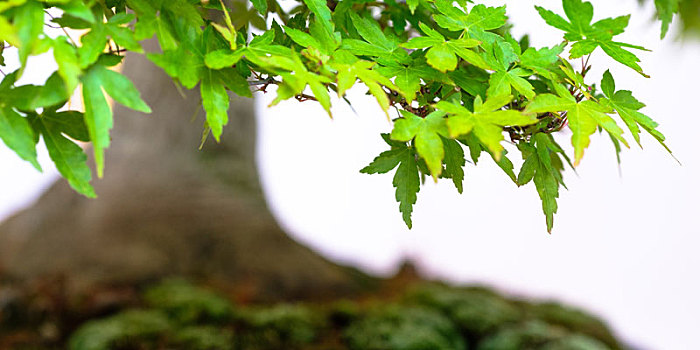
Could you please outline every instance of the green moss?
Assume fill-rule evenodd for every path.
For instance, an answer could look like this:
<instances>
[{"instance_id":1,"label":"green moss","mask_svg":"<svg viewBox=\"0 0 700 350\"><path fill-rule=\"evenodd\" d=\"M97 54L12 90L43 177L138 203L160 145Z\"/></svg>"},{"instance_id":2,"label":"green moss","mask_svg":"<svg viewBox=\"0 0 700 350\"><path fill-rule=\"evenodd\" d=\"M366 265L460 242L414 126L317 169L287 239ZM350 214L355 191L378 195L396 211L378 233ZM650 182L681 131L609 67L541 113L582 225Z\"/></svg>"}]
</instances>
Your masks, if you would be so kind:
<instances>
[{"instance_id":1,"label":"green moss","mask_svg":"<svg viewBox=\"0 0 700 350\"><path fill-rule=\"evenodd\" d=\"M532 321L522 324L505 328L486 338L479 343L477 350L591 350L609 350L609 347L594 339L580 334L572 334L564 328L552 325L539 321Z\"/></svg>"},{"instance_id":2,"label":"green moss","mask_svg":"<svg viewBox=\"0 0 700 350\"><path fill-rule=\"evenodd\" d=\"M86 323L70 338L70 350L146 349L159 348L197 350L276 350L281 349L322 350L463 350L469 348L480 350L596 350L619 349L618 343L602 321L584 312L554 303L536 303L507 299L492 291L482 288L457 288L435 284L424 284L410 290L404 297L377 299L372 303L346 300L315 306L299 304L280 304L272 306L251 306L235 309L229 301L207 290L182 281L171 280L146 290L144 300L151 309L126 311L111 317Z\"/></svg>"},{"instance_id":3,"label":"green moss","mask_svg":"<svg viewBox=\"0 0 700 350\"><path fill-rule=\"evenodd\" d=\"M519 320L522 314L517 307L499 295L489 290L482 288L457 288L440 285L426 285L409 292L408 300L439 310L448 316L461 330L471 337L480 337L505 324Z\"/></svg>"},{"instance_id":4,"label":"green moss","mask_svg":"<svg viewBox=\"0 0 700 350\"><path fill-rule=\"evenodd\" d=\"M439 312L425 308L394 305L373 312L365 318L355 322L345 331L345 339L350 348L354 350L375 350L385 349L404 350L465 349L466 345L452 322Z\"/></svg>"},{"instance_id":5,"label":"green moss","mask_svg":"<svg viewBox=\"0 0 700 350\"><path fill-rule=\"evenodd\" d=\"M527 310L529 317L536 319L541 320L550 324L558 325L572 331L590 336L590 337L599 339L611 348L616 349L620 349L621 347L605 323L598 318L578 309L556 303L549 302L545 303L531 303L525 304L525 309Z\"/></svg>"},{"instance_id":6,"label":"green moss","mask_svg":"<svg viewBox=\"0 0 700 350\"><path fill-rule=\"evenodd\" d=\"M549 343L542 348L542 350L605 350L610 349L606 345L599 341L593 338L586 336L582 335L574 334L550 343Z\"/></svg>"},{"instance_id":7,"label":"green moss","mask_svg":"<svg viewBox=\"0 0 700 350\"><path fill-rule=\"evenodd\" d=\"M130 310L105 319L87 322L72 335L69 342L69 350L101 350L136 347L136 344L153 344L157 341L161 334L171 329L171 324L165 314L159 311L151 310Z\"/></svg>"},{"instance_id":8,"label":"green moss","mask_svg":"<svg viewBox=\"0 0 700 350\"><path fill-rule=\"evenodd\" d=\"M194 326L178 330L173 337L172 344L180 349L197 350L229 350L233 349L234 343L233 331L211 326Z\"/></svg>"},{"instance_id":9,"label":"green moss","mask_svg":"<svg viewBox=\"0 0 700 350\"><path fill-rule=\"evenodd\" d=\"M303 345L313 343L316 339L320 328L324 327L325 323L323 317L314 313L308 308L301 305L282 304L270 307L250 309L242 311L243 319L243 328L245 332L239 339L243 349L284 349L297 348Z\"/></svg>"},{"instance_id":10,"label":"green moss","mask_svg":"<svg viewBox=\"0 0 700 350\"><path fill-rule=\"evenodd\" d=\"M193 285L183 280L168 280L157 285L151 288L146 291L144 297L147 304L157 309L162 310L167 313L170 318L180 323L190 323L200 321L212 321L216 322L230 320L233 316L233 305L226 299L221 297L210 291Z\"/></svg>"}]
</instances>

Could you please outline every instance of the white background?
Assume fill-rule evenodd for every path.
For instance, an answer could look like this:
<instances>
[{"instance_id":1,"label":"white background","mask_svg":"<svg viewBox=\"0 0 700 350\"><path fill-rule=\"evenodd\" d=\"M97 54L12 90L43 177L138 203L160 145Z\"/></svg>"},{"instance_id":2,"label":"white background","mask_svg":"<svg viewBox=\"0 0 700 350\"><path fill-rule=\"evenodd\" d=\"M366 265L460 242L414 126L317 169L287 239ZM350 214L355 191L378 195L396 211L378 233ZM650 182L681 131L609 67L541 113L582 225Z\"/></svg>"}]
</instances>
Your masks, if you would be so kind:
<instances>
[{"instance_id":1,"label":"white background","mask_svg":"<svg viewBox=\"0 0 700 350\"><path fill-rule=\"evenodd\" d=\"M532 184L519 189L485 156L477 167L467 163L464 195L458 195L451 183L427 184L421 189L413 217L415 227L409 231L401 220L391 184L392 175L360 175L358 171L386 148L378 134L392 128L373 100L363 96L364 88L352 91L356 115L342 102L337 101L332 122L317 104L290 102L265 110L272 96L259 98L259 165L272 210L295 238L314 247L335 260L356 265L376 274L390 275L402 260L411 258L426 275L455 282L489 284L514 295L543 298L555 298L587 309L605 318L623 339L647 349L700 349L700 253L700 229L696 220L700 214L700 162L697 151L700 116L697 109L700 54L698 41L682 43L671 40L659 41L659 25L651 20L653 12L649 7L639 8L634 0L612 2L595 0L596 19L633 12L630 28L619 40L646 46L655 52L638 54L650 80L619 64L611 62L599 50L593 55L591 81L599 81L605 68L610 67L620 89L633 89L635 96L649 106L643 111L658 122L681 166L651 137L643 135L644 152L636 145L628 131L625 135L633 148L624 151L619 169L608 136L594 136L576 175L570 170L564 175L569 189L561 192L553 234L547 235L540 202ZM33 200L56 175L43 153L44 176L0 146L0 218ZM544 24L529 1L510 1L507 8L517 33L537 33L532 44L552 46L560 41L562 33ZM536 1L540 5L561 13L559 1ZM29 73L39 77L54 69L50 64ZM562 145L569 145L569 134L560 135ZM502 2L486 1L490 5Z\"/></svg>"}]
</instances>

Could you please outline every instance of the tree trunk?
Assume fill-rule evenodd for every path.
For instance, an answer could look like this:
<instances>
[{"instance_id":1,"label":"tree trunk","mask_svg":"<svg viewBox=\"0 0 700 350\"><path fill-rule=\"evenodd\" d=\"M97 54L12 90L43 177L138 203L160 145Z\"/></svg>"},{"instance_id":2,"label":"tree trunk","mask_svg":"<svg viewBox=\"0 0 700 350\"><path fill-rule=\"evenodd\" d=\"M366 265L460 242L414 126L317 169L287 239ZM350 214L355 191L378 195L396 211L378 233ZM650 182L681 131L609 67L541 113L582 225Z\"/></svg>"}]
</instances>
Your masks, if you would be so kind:
<instances>
[{"instance_id":1,"label":"tree trunk","mask_svg":"<svg viewBox=\"0 0 700 350\"><path fill-rule=\"evenodd\" d=\"M336 297L355 293L375 283L373 279L355 270L333 264L289 238L278 225L267 208L256 169L255 154L255 119L252 99L233 99L229 115L229 122L218 145L210 138L199 151L204 115L197 89L190 91L181 90L159 69L140 55L127 55L123 73L133 81L153 110L150 116L116 105L113 145L107 150L105 177L93 182L99 199L87 199L74 192L64 180L59 180L31 207L13 216L0 226L0 271L4 279L26 281L61 276L71 293L81 293L98 287L142 283L173 275L204 279L226 284L255 299Z\"/></svg>"}]
</instances>

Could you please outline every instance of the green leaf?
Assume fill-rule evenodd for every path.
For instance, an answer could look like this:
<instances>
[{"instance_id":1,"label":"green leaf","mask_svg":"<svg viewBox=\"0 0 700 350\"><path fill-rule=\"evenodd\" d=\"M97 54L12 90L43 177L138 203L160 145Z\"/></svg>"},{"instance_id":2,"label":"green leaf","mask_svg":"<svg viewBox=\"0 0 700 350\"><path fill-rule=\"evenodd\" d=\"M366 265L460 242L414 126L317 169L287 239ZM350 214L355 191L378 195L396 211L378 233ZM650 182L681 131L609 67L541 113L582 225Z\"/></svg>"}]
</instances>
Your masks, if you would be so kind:
<instances>
[{"instance_id":1,"label":"green leaf","mask_svg":"<svg viewBox=\"0 0 700 350\"><path fill-rule=\"evenodd\" d=\"M339 97L343 95L345 91L354 85L357 79L363 82L368 88L370 92L376 99L388 118L388 110L390 106L390 101L382 86L395 90L401 90L396 86L387 78L371 68L373 68L373 64L368 61L358 61L353 64L334 64L333 66L337 71L337 80L338 78L337 92Z\"/></svg>"},{"instance_id":2,"label":"green leaf","mask_svg":"<svg viewBox=\"0 0 700 350\"><path fill-rule=\"evenodd\" d=\"M8 107L2 107L0 110L0 137L7 147L13 151L22 159L32 164L37 170L41 171L41 167L38 162L35 144L35 137L33 132L27 119Z\"/></svg>"},{"instance_id":3,"label":"green leaf","mask_svg":"<svg viewBox=\"0 0 700 350\"><path fill-rule=\"evenodd\" d=\"M607 97L613 96L616 89L616 84L609 70L607 70L604 74L603 78L601 82L601 90Z\"/></svg>"},{"instance_id":4,"label":"green leaf","mask_svg":"<svg viewBox=\"0 0 700 350\"><path fill-rule=\"evenodd\" d=\"M106 53L101 55L100 54L99 60L98 58L97 64L105 67L114 67L122 63L124 56L113 54Z\"/></svg>"},{"instance_id":5,"label":"green leaf","mask_svg":"<svg viewBox=\"0 0 700 350\"><path fill-rule=\"evenodd\" d=\"M146 113L150 113L150 109L139 96L139 92L127 78L116 72L107 69L100 65L95 65L82 76L83 90L83 98L85 106L85 121L93 146L98 177L102 177L104 166L104 151L110 144L109 132L113 125L112 111L103 93L103 89L118 103L135 110Z\"/></svg>"},{"instance_id":6,"label":"green leaf","mask_svg":"<svg viewBox=\"0 0 700 350\"><path fill-rule=\"evenodd\" d=\"M518 148L522 153L525 161L518 176L518 185L522 186L528 183L534 179L535 186L542 202L542 208L546 218L547 228L550 233L553 226L554 215L558 208L556 200L559 195L559 185L563 186L561 171L563 171L562 163L559 157L560 153L565 156L562 149L554 142L551 134L535 133L529 142L518 143Z\"/></svg>"},{"instance_id":7,"label":"green leaf","mask_svg":"<svg viewBox=\"0 0 700 350\"><path fill-rule=\"evenodd\" d=\"M173 14L178 18L182 19L186 23L191 26L200 27L204 25L204 21L197 8L193 2L188 0L168 0L166 1L162 1L163 10L167 10Z\"/></svg>"},{"instance_id":8,"label":"green leaf","mask_svg":"<svg viewBox=\"0 0 700 350\"><path fill-rule=\"evenodd\" d=\"M563 151L555 144L551 134L539 133L535 133L531 138L536 148L536 152L541 165L551 173L557 180L560 184L564 185L563 178L559 172L563 170L560 160L557 164L558 156L555 152L563 153Z\"/></svg>"},{"instance_id":9,"label":"green leaf","mask_svg":"<svg viewBox=\"0 0 700 350\"><path fill-rule=\"evenodd\" d=\"M96 22L96 23L91 30L81 37L81 45L78 51L80 66L82 68L86 68L95 62L106 47L108 40L105 25L100 22Z\"/></svg>"},{"instance_id":10,"label":"green leaf","mask_svg":"<svg viewBox=\"0 0 700 350\"><path fill-rule=\"evenodd\" d=\"M234 51L237 47L237 37L235 27L231 27L233 31L229 28L221 25L217 23L212 22L211 24L224 39L229 43L229 48Z\"/></svg>"},{"instance_id":11,"label":"green leaf","mask_svg":"<svg viewBox=\"0 0 700 350\"><path fill-rule=\"evenodd\" d=\"M422 23L419 23L421 30L429 36L425 37L416 37L401 46L411 49L431 48L426 53L427 62L436 69L442 72L454 70L457 66L458 61L457 56L461 57L466 61L482 68L488 69L490 67L475 52L467 49L478 46L480 42L472 39L460 39L447 41L441 34Z\"/></svg>"},{"instance_id":12,"label":"green leaf","mask_svg":"<svg viewBox=\"0 0 700 350\"><path fill-rule=\"evenodd\" d=\"M201 57L180 46L175 50L166 51L162 54L147 53L147 58L160 67L170 76L179 80L184 87L191 89L195 87L199 81L201 75L205 74L205 64Z\"/></svg>"},{"instance_id":13,"label":"green leaf","mask_svg":"<svg viewBox=\"0 0 700 350\"><path fill-rule=\"evenodd\" d=\"M390 51L396 50L398 47L397 43L388 39L381 29L376 21L371 20L358 16L355 12L351 12L350 17L357 31L364 40L385 50Z\"/></svg>"},{"instance_id":14,"label":"green leaf","mask_svg":"<svg viewBox=\"0 0 700 350\"><path fill-rule=\"evenodd\" d=\"M580 0L563 0L563 7L569 21L554 13L536 5L537 11L547 24L566 32L564 38L569 41L575 42L570 51L571 58L578 58L592 53L597 47L601 47L606 54L615 60L633 69L642 75L648 77L638 64L639 58L632 53L624 49L624 47L642 50L647 50L643 47L612 41L613 37L623 33L629 22L629 16L623 16L615 18L607 18L591 24L593 17L593 7L591 3Z\"/></svg>"},{"instance_id":15,"label":"green leaf","mask_svg":"<svg viewBox=\"0 0 700 350\"><path fill-rule=\"evenodd\" d=\"M60 37L53 41L53 52L55 60L58 66L58 72L65 83L66 89L69 94L71 94L79 84L79 77L82 72L75 47L68 42L67 42L65 37Z\"/></svg>"},{"instance_id":16,"label":"green leaf","mask_svg":"<svg viewBox=\"0 0 700 350\"><path fill-rule=\"evenodd\" d=\"M370 174L382 174L387 173L399 165L402 160L407 149L408 148L396 148L383 152L378 156L367 166L360 170L361 173Z\"/></svg>"},{"instance_id":17,"label":"green leaf","mask_svg":"<svg viewBox=\"0 0 700 350\"><path fill-rule=\"evenodd\" d=\"M510 96L513 88L528 99L534 98L535 94L533 86L525 79L521 76L528 76L532 74L520 68L516 68L508 71L497 71L490 76L489 83L489 88L487 91L487 96L491 97L504 96Z\"/></svg>"},{"instance_id":18,"label":"green leaf","mask_svg":"<svg viewBox=\"0 0 700 350\"><path fill-rule=\"evenodd\" d=\"M317 22L321 24L321 26L328 36L333 32L333 27L330 8L329 9L325 0L303 0L304 3L315 16Z\"/></svg>"},{"instance_id":19,"label":"green leaf","mask_svg":"<svg viewBox=\"0 0 700 350\"><path fill-rule=\"evenodd\" d=\"M654 0L657 12L657 16L662 23L661 34L661 38L664 39L668 31L670 25L673 19L674 14L678 13L679 9L680 0Z\"/></svg>"},{"instance_id":20,"label":"green leaf","mask_svg":"<svg viewBox=\"0 0 700 350\"><path fill-rule=\"evenodd\" d=\"M107 32L112 39L118 46L137 53L143 53L143 49L135 37L134 32L127 28L113 24L107 24L105 27Z\"/></svg>"},{"instance_id":21,"label":"green leaf","mask_svg":"<svg viewBox=\"0 0 700 350\"><path fill-rule=\"evenodd\" d=\"M539 166L539 161L536 154L532 153L529 157L528 156L522 166L520 171L518 175L517 182L519 186L523 186L530 182L533 178L537 169Z\"/></svg>"},{"instance_id":22,"label":"green leaf","mask_svg":"<svg viewBox=\"0 0 700 350\"><path fill-rule=\"evenodd\" d=\"M251 0L252 3L255 8L260 14L264 15L266 14L268 9L267 0Z\"/></svg>"},{"instance_id":23,"label":"green leaf","mask_svg":"<svg viewBox=\"0 0 700 350\"><path fill-rule=\"evenodd\" d=\"M485 150L478 138L472 133L468 133L459 137L458 140L467 146L468 146L471 160L473 161L474 165L478 164L479 159L481 155Z\"/></svg>"},{"instance_id":24,"label":"green leaf","mask_svg":"<svg viewBox=\"0 0 700 350\"><path fill-rule=\"evenodd\" d=\"M420 181L418 163L417 165L415 154L412 148L407 147L405 143L398 143L386 137L385 140L392 146L391 150L383 152L378 156L367 166L359 172L369 174L386 173L399 166L393 178L393 186L396 188L395 197L399 204L399 209L408 228L412 227L411 215L413 210L413 206L417 200L417 194L420 189Z\"/></svg>"},{"instance_id":25,"label":"green leaf","mask_svg":"<svg viewBox=\"0 0 700 350\"><path fill-rule=\"evenodd\" d=\"M442 171L442 160L444 159L445 153L441 136L448 137L447 127L444 112L436 111L431 113L424 118L422 118L404 110L400 110L403 118L396 120L391 135L391 139L399 141L412 141L415 137L415 147L418 154L424 159L433 178L436 182Z\"/></svg>"},{"instance_id":26,"label":"green leaf","mask_svg":"<svg viewBox=\"0 0 700 350\"><path fill-rule=\"evenodd\" d=\"M448 74L454 82L463 92L475 97L480 95L484 100L486 97L486 93L488 86L487 80L490 76L486 74L479 76L472 71L468 71L464 69L458 69Z\"/></svg>"},{"instance_id":27,"label":"green leaf","mask_svg":"<svg viewBox=\"0 0 700 350\"><path fill-rule=\"evenodd\" d=\"M427 62L433 67L441 72L450 71L454 70L457 66L458 61L456 56L446 43L442 43L442 44L434 46L426 53Z\"/></svg>"},{"instance_id":28,"label":"green leaf","mask_svg":"<svg viewBox=\"0 0 700 350\"><path fill-rule=\"evenodd\" d=\"M563 18L557 14L551 11L539 6L535 6L535 7L539 14L545 21L549 25L555 28L568 32L574 31L572 24L567 21Z\"/></svg>"},{"instance_id":29,"label":"green leaf","mask_svg":"<svg viewBox=\"0 0 700 350\"><path fill-rule=\"evenodd\" d=\"M33 53L34 49L38 45L39 37L43 32L44 17L43 6L38 2L33 0L29 0L21 6L16 8L14 18L14 26L17 30L18 48L21 66L24 68L26 64L28 56Z\"/></svg>"},{"instance_id":30,"label":"green leaf","mask_svg":"<svg viewBox=\"0 0 700 350\"><path fill-rule=\"evenodd\" d=\"M301 31L296 29L285 26L285 33L296 43L304 47L314 47L319 49L323 48L321 44L318 40L307 33ZM328 52L325 53L328 54Z\"/></svg>"},{"instance_id":31,"label":"green leaf","mask_svg":"<svg viewBox=\"0 0 700 350\"><path fill-rule=\"evenodd\" d=\"M521 56L519 66L532 70L536 73L551 80L555 80L557 68L555 63L559 62L559 55L563 52L565 45L561 44L548 49L547 47L537 50L533 48L528 48Z\"/></svg>"},{"instance_id":32,"label":"green leaf","mask_svg":"<svg viewBox=\"0 0 700 350\"><path fill-rule=\"evenodd\" d=\"M256 57L256 64L265 65L282 69L289 72L280 72L279 74L283 79L277 91L277 96L269 106L277 105L280 101L302 94L307 84L313 93L315 98L328 114L332 117L330 109L331 105L329 94L325 84L331 81L328 77L311 72L307 68L298 55L294 52L289 52L287 56L279 56L267 54L262 56Z\"/></svg>"},{"instance_id":33,"label":"green leaf","mask_svg":"<svg viewBox=\"0 0 700 350\"><path fill-rule=\"evenodd\" d=\"M50 157L55 164L58 171L68 182L70 186L78 192L88 197L92 198L96 197L93 187L89 183L92 177L91 172L86 163L87 157L80 146L76 144L62 135L62 129L50 121L38 116L33 123L34 127L42 136Z\"/></svg>"},{"instance_id":34,"label":"green leaf","mask_svg":"<svg viewBox=\"0 0 700 350\"><path fill-rule=\"evenodd\" d=\"M492 158L496 163L513 182L517 185L517 180L516 176L514 172L514 165L507 156L507 151L503 150L502 154L498 155L490 153Z\"/></svg>"},{"instance_id":35,"label":"green leaf","mask_svg":"<svg viewBox=\"0 0 700 350\"><path fill-rule=\"evenodd\" d=\"M47 80L43 86L27 85L20 86L5 92L4 97L11 101L14 107L22 111L28 111L32 112L39 108L49 107L56 105L62 105L68 100L69 95L65 88L65 84L56 71Z\"/></svg>"},{"instance_id":36,"label":"green leaf","mask_svg":"<svg viewBox=\"0 0 700 350\"><path fill-rule=\"evenodd\" d=\"M172 30L170 25L161 15L155 18L153 26L155 30L159 45L163 51L174 50L178 48L179 44L177 40L173 37Z\"/></svg>"},{"instance_id":37,"label":"green leaf","mask_svg":"<svg viewBox=\"0 0 700 350\"><path fill-rule=\"evenodd\" d=\"M434 81L449 82L446 76L428 65L425 59L418 59L411 61L410 65L403 65L396 63L391 65L387 65L376 68L376 70L386 77L391 78L395 76L394 83L406 98L407 101L412 101L416 98L416 94L419 90L421 86L421 79L427 82Z\"/></svg>"},{"instance_id":38,"label":"green leaf","mask_svg":"<svg viewBox=\"0 0 700 350\"><path fill-rule=\"evenodd\" d=\"M493 68L493 70L502 71L508 71L513 63L519 62L520 53L516 51L516 47L519 51L519 46L504 39L497 36L493 42L488 42L483 44L486 52L483 54L485 58Z\"/></svg>"},{"instance_id":39,"label":"green leaf","mask_svg":"<svg viewBox=\"0 0 700 350\"><path fill-rule=\"evenodd\" d=\"M641 146L640 135L640 126L656 139L669 153L672 153L665 143L665 136L657 130L658 124L649 117L638 111L646 106L631 95L631 91L625 90L615 91L615 81L609 71L606 71L601 84L601 88L607 98L601 99L601 103L614 109L622 119L632 134L636 142Z\"/></svg>"},{"instance_id":40,"label":"green leaf","mask_svg":"<svg viewBox=\"0 0 700 350\"><path fill-rule=\"evenodd\" d=\"M249 97L253 97L247 80L236 70L232 68L222 69L223 70L218 71L219 77L226 87L229 90L240 96Z\"/></svg>"},{"instance_id":41,"label":"green leaf","mask_svg":"<svg viewBox=\"0 0 700 350\"><path fill-rule=\"evenodd\" d=\"M411 215L413 210L413 206L417 200L417 194L420 189L420 183L419 170L414 153L408 147L401 157L401 162L397 170L392 183L396 189L395 198L400 204L399 209L408 228L412 228L412 222Z\"/></svg>"},{"instance_id":42,"label":"green leaf","mask_svg":"<svg viewBox=\"0 0 700 350\"><path fill-rule=\"evenodd\" d=\"M310 23L309 27L309 31L310 35L318 40L322 47L318 48L323 52L328 53L332 52L340 45L341 37L340 33L333 32L333 24L327 25L318 20L315 20Z\"/></svg>"},{"instance_id":43,"label":"green leaf","mask_svg":"<svg viewBox=\"0 0 700 350\"><path fill-rule=\"evenodd\" d=\"M451 0L436 0L435 4L437 8L442 14L437 14L433 16L437 24L443 28L454 31L464 31L472 38L480 39L486 31L497 29L505 25L507 19L505 6L497 7L487 7L482 4L474 6L468 14L453 6Z\"/></svg>"},{"instance_id":44,"label":"green leaf","mask_svg":"<svg viewBox=\"0 0 700 350\"><path fill-rule=\"evenodd\" d=\"M4 12L9 9L20 6L26 3L28 1L26 0L8 0L0 3L0 12Z\"/></svg>"},{"instance_id":45,"label":"green leaf","mask_svg":"<svg viewBox=\"0 0 700 350\"><path fill-rule=\"evenodd\" d=\"M20 46L22 45L19 38L17 36L17 30L4 16L0 16L0 41L5 41L9 43L14 46ZM2 56L2 51L0 51L0 56ZM4 45L2 45L2 46L4 50Z\"/></svg>"},{"instance_id":46,"label":"green leaf","mask_svg":"<svg viewBox=\"0 0 700 350\"><path fill-rule=\"evenodd\" d=\"M92 69L97 75L104 90L117 102L134 110L146 113L151 113L150 107L141 99L139 91L138 91L130 80L121 74L98 65Z\"/></svg>"},{"instance_id":47,"label":"green leaf","mask_svg":"<svg viewBox=\"0 0 700 350\"><path fill-rule=\"evenodd\" d=\"M354 39L343 39L341 47L348 50L354 54L359 55L379 57L387 59L392 59L404 64L409 63L410 59L405 51L399 47L398 43L388 38L382 31L376 21L366 19L359 16L351 11L350 17L354 26L360 35L366 42Z\"/></svg>"},{"instance_id":48,"label":"green leaf","mask_svg":"<svg viewBox=\"0 0 700 350\"><path fill-rule=\"evenodd\" d=\"M215 73L210 71L203 76L200 85L200 90L204 109L206 113L206 119L207 123L211 129L213 135L217 142L220 142L220 137L223 131L223 126L228 123L228 119L229 97L224 86L214 74Z\"/></svg>"},{"instance_id":49,"label":"green leaf","mask_svg":"<svg viewBox=\"0 0 700 350\"><path fill-rule=\"evenodd\" d=\"M85 122L87 126L93 146L98 177L102 177L104 166L104 150L109 146L110 142L109 130L113 127L112 111L102 91L102 84L100 75L97 69L89 69L82 78L83 87L82 90L85 109ZM54 142L57 148L64 149L72 148L57 138Z\"/></svg>"},{"instance_id":50,"label":"green leaf","mask_svg":"<svg viewBox=\"0 0 700 350\"><path fill-rule=\"evenodd\" d=\"M621 159L620 155L621 151L621 146L619 140L617 140L614 136L614 135L608 133L611 140L615 149L616 154L616 158L619 166L621 163Z\"/></svg>"},{"instance_id":51,"label":"green leaf","mask_svg":"<svg viewBox=\"0 0 700 350\"><path fill-rule=\"evenodd\" d=\"M208 68L217 70L222 68L231 67L239 61L243 56L245 50L232 51L228 49L221 49L209 52L205 55L204 62Z\"/></svg>"},{"instance_id":52,"label":"green leaf","mask_svg":"<svg viewBox=\"0 0 700 350\"><path fill-rule=\"evenodd\" d=\"M595 101L589 100L585 100L579 103L563 86L557 86L557 92L559 96L548 94L542 94L537 96L526 108L525 113L544 113L548 112L559 113L559 117L563 117L562 112L566 112L569 127L572 131L572 142L575 152L575 158L574 165L578 165L583 155L584 151L590 143L590 136L596 131L598 126L600 126L614 136L624 144L629 147L626 140L621 136L623 132L615 122L615 121L606 114L609 110Z\"/></svg>"},{"instance_id":53,"label":"green leaf","mask_svg":"<svg viewBox=\"0 0 700 350\"><path fill-rule=\"evenodd\" d=\"M447 138L441 137L445 152L445 156L444 160L445 166L445 170L443 175L452 179L452 180L460 195L463 191L464 170L463 168L466 163L464 151L461 145L457 141Z\"/></svg>"},{"instance_id":54,"label":"green leaf","mask_svg":"<svg viewBox=\"0 0 700 350\"><path fill-rule=\"evenodd\" d=\"M452 115L447 119L447 124L451 136L455 137L473 132L480 142L484 144L495 157L498 161L503 150L503 146L499 143L504 140L503 133L503 126L523 126L532 124L536 122L534 115L528 114L524 114L519 111L513 110L501 110L501 108L511 102L513 96L499 96L488 99L485 103L482 103L481 97L477 96L474 103L474 113L461 105L452 102L442 101L438 102L436 108Z\"/></svg>"},{"instance_id":55,"label":"green leaf","mask_svg":"<svg viewBox=\"0 0 700 350\"><path fill-rule=\"evenodd\" d=\"M20 73L19 69L5 75L0 83L0 100L5 100L7 92L12 89L19 78L19 73Z\"/></svg>"},{"instance_id":56,"label":"green leaf","mask_svg":"<svg viewBox=\"0 0 700 350\"><path fill-rule=\"evenodd\" d=\"M417 7L418 7L420 0L407 0L406 2L409 7L411 14L414 14Z\"/></svg>"},{"instance_id":57,"label":"green leaf","mask_svg":"<svg viewBox=\"0 0 700 350\"><path fill-rule=\"evenodd\" d=\"M41 115L42 120L50 122L55 130L59 131L73 139L78 141L89 142L90 140L90 136L85 122L83 113L75 111L68 111L58 112L46 109Z\"/></svg>"},{"instance_id":58,"label":"green leaf","mask_svg":"<svg viewBox=\"0 0 700 350\"><path fill-rule=\"evenodd\" d=\"M581 0L564 0L563 3L564 12L571 21L573 32L577 32L583 35L591 29L590 21L592 21L594 12L592 4Z\"/></svg>"},{"instance_id":59,"label":"green leaf","mask_svg":"<svg viewBox=\"0 0 700 350\"><path fill-rule=\"evenodd\" d=\"M95 23L95 16L87 5L81 0L72 0L65 2L56 4L56 6L60 8L67 14L74 17L85 21L89 23Z\"/></svg>"},{"instance_id":60,"label":"green leaf","mask_svg":"<svg viewBox=\"0 0 700 350\"><path fill-rule=\"evenodd\" d=\"M545 168L543 167L542 162L539 162L539 167L534 175L534 182L538 193L541 199L543 212L545 213L547 226L547 229L550 234L553 227L554 215L558 211L558 206L556 200L559 196L559 184L555 176Z\"/></svg>"}]
</instances>

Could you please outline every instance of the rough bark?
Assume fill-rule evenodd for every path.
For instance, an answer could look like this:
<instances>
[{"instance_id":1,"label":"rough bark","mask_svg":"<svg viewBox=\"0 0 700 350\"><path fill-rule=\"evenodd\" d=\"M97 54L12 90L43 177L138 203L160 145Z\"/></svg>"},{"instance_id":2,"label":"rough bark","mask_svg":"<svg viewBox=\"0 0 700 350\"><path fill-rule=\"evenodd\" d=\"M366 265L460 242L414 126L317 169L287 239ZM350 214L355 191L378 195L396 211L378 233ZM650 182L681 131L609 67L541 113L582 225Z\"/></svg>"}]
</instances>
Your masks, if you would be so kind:
<instances>
[{"instance_id":1,"label":"rough bark","mask_svg":"<svg viewBox=\"0 0 700 350\"><path fill-rule=\"evenodd\" d=\"M252 100L234 99L230 110L229 123L219 144L209 139L202 150L198 150L204 117L198 92L179 89L166 75L141 56L126 57L124 73L133 81L154 112L146 115L116 105L112 147L107 150L105 177L93 182L99 199L87 199L77 194L62 180L57 181L34 205L10 218L0 226L0 271L4 279L27 281L61 275L72 294L100 286L142 283L173 275L201 278L227 284L257 299L333 297L357 292L373 283L373 279L355 270L333 264L290 239L277 224L267 208L256 170L255 155L255 120Z\"/></svg>"}]
</instances>

